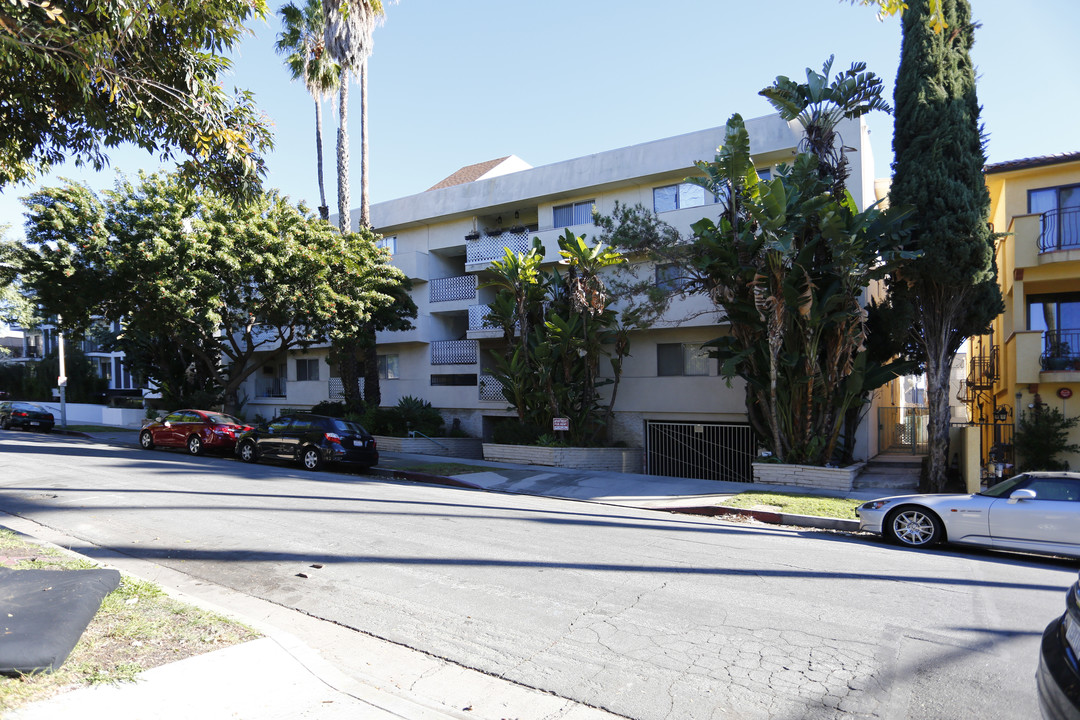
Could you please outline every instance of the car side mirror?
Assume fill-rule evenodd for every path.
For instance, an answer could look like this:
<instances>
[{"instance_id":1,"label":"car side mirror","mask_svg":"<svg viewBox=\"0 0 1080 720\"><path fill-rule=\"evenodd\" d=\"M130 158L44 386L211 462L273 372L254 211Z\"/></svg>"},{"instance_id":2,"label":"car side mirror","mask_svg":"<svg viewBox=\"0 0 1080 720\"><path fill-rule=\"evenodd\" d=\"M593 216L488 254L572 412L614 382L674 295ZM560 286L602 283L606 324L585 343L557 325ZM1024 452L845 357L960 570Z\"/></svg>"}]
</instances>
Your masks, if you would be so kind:
<instances>
[{"instance_id":1,"label":"car side mirror","mask_svg":"<svg viewBox=\"0 0 1080 720\"><path fill-rule=\"evenodd\" d=\"M1008 502L1010 504L1015 504L1023 500L1031 500L1036 499L1037 495L1035 491L1026 488L1016 490L1010 494Z\"/></svg>"}]
</instances>

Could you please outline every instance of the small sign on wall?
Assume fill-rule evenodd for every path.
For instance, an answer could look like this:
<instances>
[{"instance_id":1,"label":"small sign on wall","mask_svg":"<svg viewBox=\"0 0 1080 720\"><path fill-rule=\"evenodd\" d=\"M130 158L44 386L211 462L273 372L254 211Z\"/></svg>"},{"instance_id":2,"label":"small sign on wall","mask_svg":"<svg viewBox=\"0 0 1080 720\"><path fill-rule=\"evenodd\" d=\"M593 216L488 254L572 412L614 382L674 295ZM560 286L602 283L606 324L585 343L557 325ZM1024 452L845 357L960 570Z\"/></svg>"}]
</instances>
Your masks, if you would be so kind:
<instances>
[{"instance_id":1,"label":"small sign on wall","mask_svg":"<svg viewBox=\"0 0 1080 720\"><path fill-rule=\"evenodd\" d=\"M553 427L553 431L569 431L570 427L570 422L569 418L561 418L557 417L552 419Z\"/></svg>"}]
</instances>

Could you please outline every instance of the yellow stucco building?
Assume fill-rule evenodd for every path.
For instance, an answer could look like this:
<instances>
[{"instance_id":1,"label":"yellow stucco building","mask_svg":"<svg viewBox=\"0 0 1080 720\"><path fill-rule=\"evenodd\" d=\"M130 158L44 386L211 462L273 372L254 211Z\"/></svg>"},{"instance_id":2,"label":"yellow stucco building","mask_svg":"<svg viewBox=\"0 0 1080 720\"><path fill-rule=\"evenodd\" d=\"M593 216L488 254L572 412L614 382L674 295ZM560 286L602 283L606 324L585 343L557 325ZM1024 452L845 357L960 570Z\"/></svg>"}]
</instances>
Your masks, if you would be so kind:
<instances>
[{"instance_id":1,"label":"yellow stucco building","mask_svg":"<svg viewBox=\"0 0 1080 720\"><path fill-rule=\"evenodd\" d=\"M998 240L996 257L1005 310L992 324L991 334L970 340L968 351L968 369L965 393L972 421L984 427L981 450L984 467L1002 455L1006 463L1014 462L1011 429L1017 413L1031 413L1037 402L1061 410L1066 417L1080 416L1080 209L1080 152L1011 161L986 166L986 181L991 197L991 221L996 232L1006 234ZM1073 470L1080 470L1080 453L1061 454ZM1080 426L1071 431L1070 442L1080 443Z\"/></svg>"}]
</instances>

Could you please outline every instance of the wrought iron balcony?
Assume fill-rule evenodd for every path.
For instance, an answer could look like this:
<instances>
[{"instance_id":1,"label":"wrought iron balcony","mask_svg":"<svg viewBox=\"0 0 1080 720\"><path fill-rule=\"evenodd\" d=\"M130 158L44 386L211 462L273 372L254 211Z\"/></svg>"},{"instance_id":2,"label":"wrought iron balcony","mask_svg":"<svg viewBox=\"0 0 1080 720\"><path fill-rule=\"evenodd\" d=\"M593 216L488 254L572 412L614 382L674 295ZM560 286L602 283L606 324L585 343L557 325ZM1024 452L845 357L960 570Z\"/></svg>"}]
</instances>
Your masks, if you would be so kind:
<instances>
[{"instance_id":1,"label":"wrought iron balcony","mask_svg":"<svg viewBox=\"0 0 1080 720\"><path fill-rule=\"evenodd\" d=\"M478 357L478 341L465 339L461 340L435 341L431 343L431 365L460 364L476 364Z\"/></svg>"},{"instance_id":2,"label":"wrought iron balcony","mask_svg":"<svg viewBox=\"0 0 1080 720\"><path fill-rule=\"evenodd\" d=\"M1039 240L1039 252L1048 252L1062 250L1080 249L1080 208L1069 207L1045 212L1041 217L1041 230Z\"/></svg>"},{"instance_id":3,"label":"wrought iron balcony","mask_svg":"<svg viewBox=\"0 0 1080 720\"><path fill-rule=\"evenodd\" d=\"M478 280L476 274L460 276L430 279L429 284L429 302L441 302L476 298Z\"/></svg>"},{"instance_id":4,"label":"wrought iron balcony","mask_svg":"<svg viewBox=\"0 0 1080 720\"><path fill-rule=\"evenodd\" d=\"M531 246L529 235L527 231L516 232L506 231L498 235L490 235L486 234L474 239L470 238L466 246L466 264L495 261L503 257L506 249L519 253L527 252Z\"/></svg>"},{"instance_id":5,"label":"wrought iron balcony","mask_svg":"<svg viewBox=\"0 0 1080 720\"><path fill-rule=\"evenodd\" d=\"M1040 358L1042 371L1055 371L1080 370L1080 330L1073 329L1049 331L1044 332L1044 350Z\"/></svg>"},{"instance_id":6,"label":"wrought iron balcony","mask_svg":"<svg viewBox=\"0 0 1080 720\"><path fill-rule=\"evenodd\" d=\"M972 357L970 361L970 368L966 383L970 389L992 389L995 381L999 379L998 370L998 347L993 347L987 352Z\"/></svg>"}]
</instances>

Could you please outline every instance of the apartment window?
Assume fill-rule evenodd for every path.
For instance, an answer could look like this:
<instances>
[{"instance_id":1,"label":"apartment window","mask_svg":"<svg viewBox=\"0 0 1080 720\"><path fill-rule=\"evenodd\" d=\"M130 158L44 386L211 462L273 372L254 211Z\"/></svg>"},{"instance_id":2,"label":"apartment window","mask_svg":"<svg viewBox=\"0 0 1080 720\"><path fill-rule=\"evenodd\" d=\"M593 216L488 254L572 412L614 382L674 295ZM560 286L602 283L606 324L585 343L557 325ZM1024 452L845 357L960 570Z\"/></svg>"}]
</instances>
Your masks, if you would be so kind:
<instances>
[{"instance_id":1,"label":"apartment window","mask_svg":"<svg viewBox=\"0 0 1080 720\"><path fill-rule=\"evenodd\" d=\"M383 379L397 379L400 377L399 372L399 357L396 353L391 355L377 355L379 377Z\"/></svg>"},{"instance_id":2,"label":"apartment window","mask_svg":"<svg viewBox=\"0 0 1080 720\"><path fill-rule=\"evenodd\" d=\"M319 380L319 360L317 359L296 359L296 377L297 381L315 381Z\"/></svg>"},{"instance_id":3,"label":"apartment window","mask_svg":"<svg viewBox=\"0 0 1080 720\"><path fill-rule=\"evenodd\" d=\"M765 167L767 168L756 169L760 180L772 180L772 173L771 168Z\"/></svg>"},{"instance_id":4,"label":"apartment window","mask_svg":"<svg viewBox=\"0 0 1080 720\"><path fill-rule=\"evenodd\" d=\"M477 374L431 374L430 381L431 386L478 386L478 378Z\"/></svg>"},{"instance_id":5,"label":"apartment window","mask_svg":"<svg viewBox=\"0 0 1080 720\"><path fill-rule=\"evenodd\" d=\"M385 249L392 255L396 254L396 236L382 237L375 243L377 247Z\"/></svg>"},{"instance_id":6,"label":"apartment window","mask_svg":"<svg viewBox=\"0 0 1080 720\"><path fill-rule=\"evenodd\" d=\"M654 212L659 213L678 209L702 206L706 204L711 204L716 202L715 196L696 184L683 182L676 184L653 188L654 204Z\"/></svg>"},{"instance_id":7,"label":"apartment window","mask_svg":"<svg viewBox=\"0 0 1080 720\"><path fill-rule=\"evenodd\" d=\"M679 266L673 263L666 263L662 264L658 264L655 269L655 282L658 289L667 292L683 292L689 283L689 279L686 275L685 270Z\"/></svg>"},{"instance_id":8,"label":"apartment window","mask_svg":"<svg viewBox=\"0 0 1080 720\"><path fill-rule=\"evenodd\" d=\"M1041 234L1039 242L1039 250L1046 251L1080 246L1080 185L1065 186L1037 189L1028 191L1028 213L1041 215Z\"/></svg>"},{"instance_id":9,"label":"apartment window","mask_svg":"<svg viewBox=\"0 0 1080 720\"><path fill-rule=\"evenodd\" d=\"M709 358L706 352L699 345L675 343L657 344L657 376L703 376L709 374Z\"/></svg>"},{"instance_id":10,"label":"apartment window","mask_svg":"<svg viewBox=\"0 0 1080 720\"><path fill-rule=\"evenodd\" d=\"M1071 331L1080 333L1080 292L1028 296L1028 329L1044 331Z\"/></svg>"},{"instance_id":11,"label":"apartment window","mask_svg":"<svg viewBox=\"0 0 1080 720\"><path fill-rule=\"evenodd\" d=\"M589 200L580 202L553 207L553 226L556 228L592 223L592 212L595 204L595 200Z\"/></svg>"}]
</instances>

